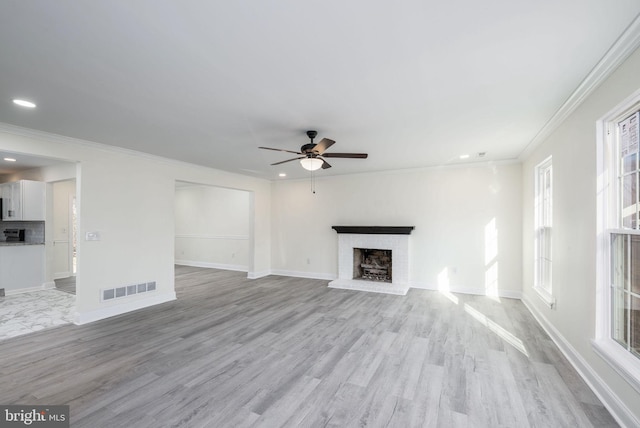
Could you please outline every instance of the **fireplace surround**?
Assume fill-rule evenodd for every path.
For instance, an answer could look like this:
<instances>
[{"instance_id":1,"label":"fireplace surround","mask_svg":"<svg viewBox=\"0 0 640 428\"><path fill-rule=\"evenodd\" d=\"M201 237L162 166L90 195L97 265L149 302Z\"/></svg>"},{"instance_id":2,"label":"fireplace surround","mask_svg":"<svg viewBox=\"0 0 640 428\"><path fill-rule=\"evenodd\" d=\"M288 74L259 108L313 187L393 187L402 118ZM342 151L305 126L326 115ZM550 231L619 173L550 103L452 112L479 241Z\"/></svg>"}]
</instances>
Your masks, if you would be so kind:
<instances>
[{"instance_id":1,"label":"fireplace surround","mask_svg":"<svg viewBox=\"0 0 640 428\"><path fill-rule=\"evenodd\" d=\"M409 241L413 226L335 226L331 227L338 233L338 278L329 283L329 287L401 295L405 295L409 288ZM388 274L388 280L386 280L384 270L377 267L385 262L368 263L356 259L358 250L364 250L371 251L381 251L388 252L389 259ZM355 278L356 265L363 265L370 266L369 278Z\"/></svg>"}]
</instances>

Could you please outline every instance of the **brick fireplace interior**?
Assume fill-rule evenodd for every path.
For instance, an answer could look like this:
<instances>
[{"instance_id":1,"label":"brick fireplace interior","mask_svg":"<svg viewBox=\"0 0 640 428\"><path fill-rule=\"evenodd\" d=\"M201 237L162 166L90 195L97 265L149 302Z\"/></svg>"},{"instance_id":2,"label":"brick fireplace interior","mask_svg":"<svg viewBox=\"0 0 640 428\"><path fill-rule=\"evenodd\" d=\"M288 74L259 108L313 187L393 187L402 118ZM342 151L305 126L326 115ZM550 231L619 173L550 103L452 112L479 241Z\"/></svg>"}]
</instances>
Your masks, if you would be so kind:
<instances>
[{"instance_id":1,"label":"brick fireplace interior","mask_svg":"<svg viewBox=\"0 0 640 428\"><path fill-rule=\"evenodd\" d=\"M392 282L392 250L361 248L354 248L353 261L353 279L359 279L371 281L386 282Z\"/></svg>"}]
</instances>

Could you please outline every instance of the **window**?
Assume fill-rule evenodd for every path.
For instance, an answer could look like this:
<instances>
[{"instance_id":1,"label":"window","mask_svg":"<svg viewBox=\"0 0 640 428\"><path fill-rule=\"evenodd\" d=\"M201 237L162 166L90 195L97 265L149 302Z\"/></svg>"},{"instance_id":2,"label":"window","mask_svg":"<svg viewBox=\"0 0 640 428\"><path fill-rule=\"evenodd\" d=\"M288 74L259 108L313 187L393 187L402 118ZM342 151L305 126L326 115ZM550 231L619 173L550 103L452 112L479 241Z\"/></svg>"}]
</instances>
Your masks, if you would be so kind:
<instances>
[{"instance_id":1,"label":"window","mask_svg":"<svg viewBox=\"0 0 640 428\"><path fill-rule=\"evenodd\" d=\"M534 288L542 299L546 302L549 307L552 307L555 301L552 296L552 159L549 157L535 168L535 251L535 263Z\"/></svg>"},{"instance_id":2,"label":"window","mask_svg":"<svg viewBox=\"0 0 640 428\"><path fill-rule=\"evenodd\" d=\"M640 358L640 225L638 218L640 205L638 199L638 185L639 169L638 162L639 124L640 112L635 112L617 123L615 129L609 131L615 131L614 137L615 159L617 195L618 204L615 217L612 221L612 229L610 239L612 323L611 333L612 339L636 356Z\"/></svg>"},{"instance_id":3,"label":"window","mask_svg":"<svg viewBox=\"0 0 640 428\"><path fill-rule=\"evenodd\" d=\"M640 90L618 106L597 123L598 133L598 186L597 190L598 208L597 287L596 337L593 343L595 351L640 393L640 196L638 191L640 176L639 152L640 124Z\"/></svg>"},{"instance_id":4,"label":"window","mask_svg":"<svg viewBox=\"0 0 640 428\"><path fill-rule=\"evenodd\" d=\"M614 340L632 354L640 358L640 235L632 234L612 233L611 243L612 273L612 282L611 286L612 298L612 324L611 335Z\"/></svg>"}]
</instances>

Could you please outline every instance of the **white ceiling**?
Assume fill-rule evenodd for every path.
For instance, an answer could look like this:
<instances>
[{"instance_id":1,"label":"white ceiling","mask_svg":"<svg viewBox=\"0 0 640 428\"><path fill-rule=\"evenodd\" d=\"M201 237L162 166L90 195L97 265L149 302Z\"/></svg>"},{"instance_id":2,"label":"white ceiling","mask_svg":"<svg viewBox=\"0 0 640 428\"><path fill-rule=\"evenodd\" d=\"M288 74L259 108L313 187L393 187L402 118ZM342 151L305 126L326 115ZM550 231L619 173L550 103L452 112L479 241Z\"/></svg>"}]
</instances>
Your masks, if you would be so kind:
<instances>
[{"instance_id":1,"label":"white ceiling","mask_svg":"<svg viewBox=\"0 0 640 428\"><path fill-rule=\"evenodd\" d=\"M333 168L318 173L325 175L440 165L461 162L458 155L487 152L486 160L516 159L639 13L640 0L530 0L370 1L246 0L242 1L74 0L21 0L0 3L0 122L127 148L248 175L274 179L280 171L292 178L306 176L297 161L275 167L268 164L289 158L287 154L257 149L260 145L297 151L306 141L305 130L318 129L318 138L328 137L337 141L331 152L369 152L368 160L330 159ZM38 109L27 111L10 103L17 96L35 101Z\"/></svg>"},{"instance_id":2,"label":"white ceiling","mask_svg":"<svg viewBox=\"0 0 640 428\"><path fill-rule=\"evenodd\" d=\"M29 155L1 150L0 151L0 175L10 174L16 172L53 165L63 164L65 160ZM15 162L4 161L4 158L15 159Z\"/></svg>"}]
</instances>

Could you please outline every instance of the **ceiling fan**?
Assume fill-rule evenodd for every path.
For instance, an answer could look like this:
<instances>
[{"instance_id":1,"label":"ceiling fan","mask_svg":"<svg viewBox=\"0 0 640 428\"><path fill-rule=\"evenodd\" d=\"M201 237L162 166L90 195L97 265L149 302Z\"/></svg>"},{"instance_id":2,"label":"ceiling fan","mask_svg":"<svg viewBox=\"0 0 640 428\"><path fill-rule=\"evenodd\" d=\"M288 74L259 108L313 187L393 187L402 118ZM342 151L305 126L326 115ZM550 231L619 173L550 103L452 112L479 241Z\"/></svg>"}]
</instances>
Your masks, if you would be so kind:
<instances>
[{"instance_id":1,"label":"ceiling fan","mask_svg":"<svg viewBox=\"0 0 640 428\"><path fill-rule=\"evenodd\" d=\"M330 139L324 138L317 144L312 142L317 135L317 131L310 130L305 133L310 138L310 142L301 147L299 152L287 150L265 147L258 147L261 149L279 151L296 154L302 156L270 164L277 165L296 160L300 160L301 165L307 170L314 171L321 168L326 170L332 166L323 158L342 158L365 159L369 156L365 153L326 153L324 152L336 142Z\"/></svg>"}]
</instances>

